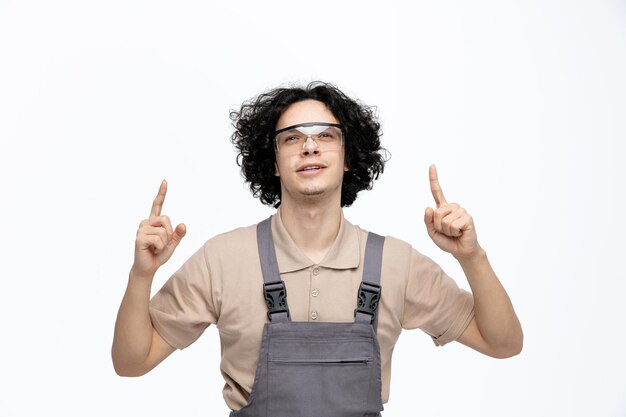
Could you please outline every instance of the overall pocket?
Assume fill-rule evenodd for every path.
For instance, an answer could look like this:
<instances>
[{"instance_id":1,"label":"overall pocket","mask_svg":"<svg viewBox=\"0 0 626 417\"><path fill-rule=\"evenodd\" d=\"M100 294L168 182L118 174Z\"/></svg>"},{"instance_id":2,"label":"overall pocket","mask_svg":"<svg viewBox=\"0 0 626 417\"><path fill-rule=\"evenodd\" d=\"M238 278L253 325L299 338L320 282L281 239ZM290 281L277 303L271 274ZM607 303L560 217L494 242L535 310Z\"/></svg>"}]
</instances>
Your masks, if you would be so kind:
<instances>
[{"instance_id":1,"label":"overall pocket","mask_svg":"<svg viewBox=\"0 0 626 417\"><path fill-rule=\"evenodd\" d=\"M367 398L370 386L374 361L371 357L361 356L336 357L282 358L278 356L268 360L269 410L269 415L276 417L289 417L362 416L367 407Z\"/></svg>"}]
</instances>

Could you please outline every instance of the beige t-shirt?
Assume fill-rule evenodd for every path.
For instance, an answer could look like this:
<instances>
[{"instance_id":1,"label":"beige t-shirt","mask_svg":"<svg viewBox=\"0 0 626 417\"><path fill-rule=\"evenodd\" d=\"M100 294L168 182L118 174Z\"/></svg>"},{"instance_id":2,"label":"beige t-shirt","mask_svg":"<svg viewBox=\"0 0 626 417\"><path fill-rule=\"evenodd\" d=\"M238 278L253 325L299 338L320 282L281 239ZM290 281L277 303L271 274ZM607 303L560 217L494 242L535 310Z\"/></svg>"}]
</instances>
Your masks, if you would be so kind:
<instances>
[{"instance_id":1,"label":"beige t-shirt","mask_svg":"<svg viewBox=\"0 0 626 417\"><path fill-rule=\"evenodd\" d=\"M211 323L219 329L222 356L220 369L226 383L223 389L224 398L230 410L238 410L246 404L253 385L264 324L268 322L256 236L256 225L236 229L211 238L176 271L150 301L150 314L154 328L171 347L182 349L194 342ZM389 397L391 361L394 346L402 330L419 328L432 337L436 345L441 346L458 338L474 316L472 294L462 289L431 259L415 250L408 243L388 236L384 243L377 334L381 354L382 400L385 404ZM343 216L337 238L322 262L315 264L297 248L281 221L280 214L272 216L272 231L280 273L287 289L287 299L292 321L353 322L357 299L357 291L361 281L367 231L349 223Z\"/></svg>"}]
</instances>

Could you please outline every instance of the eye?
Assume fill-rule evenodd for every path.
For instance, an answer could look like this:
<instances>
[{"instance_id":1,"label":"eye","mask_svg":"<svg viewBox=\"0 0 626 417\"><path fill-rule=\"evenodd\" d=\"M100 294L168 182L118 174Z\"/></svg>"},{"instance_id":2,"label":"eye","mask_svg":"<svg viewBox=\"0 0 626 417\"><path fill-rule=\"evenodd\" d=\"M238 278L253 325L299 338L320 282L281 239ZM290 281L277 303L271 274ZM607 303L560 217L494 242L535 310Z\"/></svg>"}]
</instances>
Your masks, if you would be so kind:
<instances>
[{"instance_id":1,"label":"eye","mask_svg":"<svg viewBox=\"0 0 626 417\"><path fill-rule=\"evenodd\" d=\"M285 132L283 135L279 136L279 140L281 144L288 145L296 145L302 141L302 136L297 133Z\"/></svg>"},{"instance_id":2,"label":"eye","mask_svg":"<svg viewBox=\"0 0 626 417\"><path fill-rule=\"evenodd\" d=\"M329 140L333 140L337 138L337 137L332 130L327 130L325 131L320 133L318 136L320 138L328 141Z\"/></svg>"}]
</instances>

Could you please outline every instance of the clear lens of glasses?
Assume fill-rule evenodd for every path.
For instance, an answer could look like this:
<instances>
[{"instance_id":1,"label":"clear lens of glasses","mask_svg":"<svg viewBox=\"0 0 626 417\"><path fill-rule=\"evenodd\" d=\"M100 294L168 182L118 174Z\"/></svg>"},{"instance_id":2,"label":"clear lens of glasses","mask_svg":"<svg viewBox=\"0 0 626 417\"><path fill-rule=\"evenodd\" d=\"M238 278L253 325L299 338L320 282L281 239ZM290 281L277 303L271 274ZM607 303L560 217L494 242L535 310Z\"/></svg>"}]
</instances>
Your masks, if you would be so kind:
<instances>
[{"instance_id":1,"label":"clear lens of glasses","mask_svg":"<svg viewBox=\"0 0 626 417\"><path fill-rule=\"evenodd\" d=\"M296 125L277 131L275 136L276 148L279 152L297 153L303 149L304 145L309 137L313 140L320 151L329 151L341 149L343 139L341 130L339 125L327 123L306 123L304 124Z\"/></svg>"}]
</instances>

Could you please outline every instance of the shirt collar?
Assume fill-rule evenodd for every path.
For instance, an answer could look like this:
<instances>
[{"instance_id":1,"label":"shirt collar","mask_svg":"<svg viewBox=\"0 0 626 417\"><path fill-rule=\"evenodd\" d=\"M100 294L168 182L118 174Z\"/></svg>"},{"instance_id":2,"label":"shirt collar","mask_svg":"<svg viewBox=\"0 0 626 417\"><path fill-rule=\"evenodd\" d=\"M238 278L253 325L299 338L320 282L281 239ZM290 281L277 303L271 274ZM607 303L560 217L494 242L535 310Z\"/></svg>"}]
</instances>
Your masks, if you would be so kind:
<instances>
[{"instance_id":1,"label":"shirt collar","mask_svg":"<svg viewBox=\"0 0 626 417\"><path fill-rule=\"evenodd\" d=\"M357 228L345 219L342 210L340 228L333 244L323 260L319 264L320 266L335 269L345 269L356 268L359 266L360 256L359 234ZM272 216L271 229L280 273L290 272L307 268L316 264L300 251L285 228L280 217L280 207L277 212Z\"/></svg>"}]
</instances>

